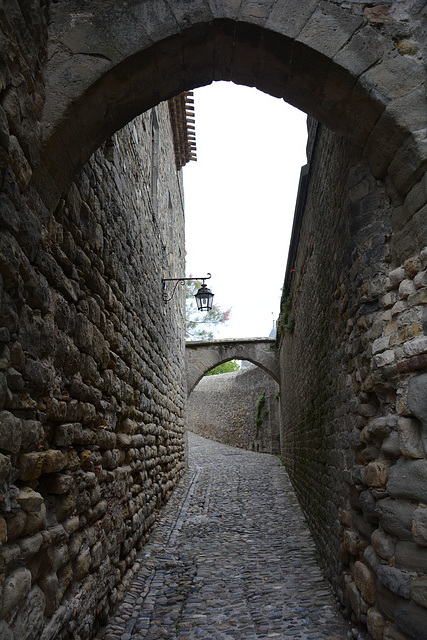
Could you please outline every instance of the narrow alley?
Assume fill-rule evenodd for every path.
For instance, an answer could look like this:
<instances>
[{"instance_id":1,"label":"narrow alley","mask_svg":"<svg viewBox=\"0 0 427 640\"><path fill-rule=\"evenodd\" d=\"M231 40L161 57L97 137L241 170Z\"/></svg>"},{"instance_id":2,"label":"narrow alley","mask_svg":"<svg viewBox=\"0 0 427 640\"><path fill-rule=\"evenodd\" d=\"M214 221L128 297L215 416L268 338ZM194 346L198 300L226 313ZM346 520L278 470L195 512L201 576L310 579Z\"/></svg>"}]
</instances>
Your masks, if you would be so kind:
<instances>
[{"instance_id":1,"label":"narrow alley","mask_svg":"<svg viewBox=\"0 0 427 640\"><path fill-rule=\"evenodd\" d=\"M100 630L98 637L107 640L199 640L254 640L261 638L320 640L345 640L351 637L352 625L340 615L335 601L316 561L315 549L284 468L277 457L265 454L259 454L216 443L189 433L190 470L165 508L148 544L140 554L140 568L120 607L106 628Z\"/></svg>"}]
</instances>

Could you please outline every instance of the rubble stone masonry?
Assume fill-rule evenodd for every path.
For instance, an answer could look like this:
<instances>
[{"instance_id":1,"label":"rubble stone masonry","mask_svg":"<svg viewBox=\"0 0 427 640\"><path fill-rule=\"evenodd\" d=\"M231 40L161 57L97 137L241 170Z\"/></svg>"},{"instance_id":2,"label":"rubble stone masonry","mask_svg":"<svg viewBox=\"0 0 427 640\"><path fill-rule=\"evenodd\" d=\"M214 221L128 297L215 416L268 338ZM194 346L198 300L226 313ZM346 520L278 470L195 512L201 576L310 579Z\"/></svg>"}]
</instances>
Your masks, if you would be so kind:
<instances>
[{"instance_id":1,"label":"rubble stone masonry","mask_svg":"<svg viewBox=\"0 0 427 640\"><path fill-rule=\"evenodd\" d=\"M78 0L6 0L0 4L0 487L0 638L7 640L87 639L122 594L153 521L184 469L184 298L162 305L161 278L182 275L184 267L182 188L176 168L166 99L219 78L249 85L286 99L322 122L320 130L311 122L307 200L289 286L285 287L280 322L281 444L288 470L336 592L375 640L425 640L427 624L427 380L427 295L426 9L423 0L391 0L378 4L345 0L206 1L142 0L82 3Z\"/></svg>"},{"instance_id":2,"label":"rubble stone masonry","mask_svg":"<svg viewBox=\"0 0 427 640\"><path fill-rule=\"evenodd\" d=\"M345 141L312 122L309 149L311 166L306 206L290 290L284 293L279 328L282 332L281 353L282 446L286 465L322 555L325 568L341 597L358 620L366 624L373 638L424 638L427 619L427 546L426 509L427 449L425 437L427 377L425 370L426 331L425 306L427 291L427 247L399 265L393 264L390 247L392 208L382 185L371 177L359 153Z\"/></svg>"},{"instance_id":3,"label":"rubble stone masonry","mask_svg":"<svg viewBox=\"0 0 427 640\"><path fill-rule=\"evenodd\" d=\"M145 541L161 505L166 501L185 466L184 455L183 300L174 301L164 308L161 295L161 277L182 274L184 268L182 179L176 169L167 103L147 112L100 147L51 215L30 188L23 196L37 158L37 118L43 99L37 54L43 58L44 15L33 2L31 17L15 7L1 23L0 181L2 186L0 206L0 484L0 638L89 637L94 626L122 598L123 588L133 575L137 551Z\"/></svg>"}]
</instances>

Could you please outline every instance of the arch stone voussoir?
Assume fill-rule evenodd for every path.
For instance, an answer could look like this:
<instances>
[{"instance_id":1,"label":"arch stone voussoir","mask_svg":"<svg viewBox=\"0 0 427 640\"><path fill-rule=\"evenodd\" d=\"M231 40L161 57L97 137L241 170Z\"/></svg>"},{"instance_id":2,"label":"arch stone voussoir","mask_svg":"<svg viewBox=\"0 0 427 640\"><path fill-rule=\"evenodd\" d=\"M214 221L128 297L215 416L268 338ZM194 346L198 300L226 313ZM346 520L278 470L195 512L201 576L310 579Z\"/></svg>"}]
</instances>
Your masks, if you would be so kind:
<instances>
[{"instance_id":1,"label":"arch stone voussoir","mask_svg":"<svg viewBox=\"0 0 427 640\"><path fill-rule=\"evenodd\" d=\"M207 372L216 366L233 359L246 360L258 366L271 376L276 382L280 383L279 361L275 340L268 338L247 338L249 339L218 340L206 342L196 341L186 343L186 366L187 394L189 395L196 385Z\"/></svg>"},{"instance_id":2,"label":"arch stone voussoir","mask_svg":"<svg viewBox=\"0 0 427 640\"><path fill-rule=\"evenodd\" d=\"M423 94L424 68L415 42L413 49L398 50L399 21L386 10L388 29L379 28L378 19L361 6L323 0L266 0L262 2L247 0L105 0L82 4L79 0L52 4L48 48L46 99L42 124L43 138L42 162L33 179L46 203L51 209L96 148L107 138L138 114L183 91L218 80L228 80L256 87L274 96L280 97L313 116L331 129L345 135L363 149L376 178L389 177L395 191L404 197L421 176L426 155L425 144L419 132L427 128ZM395 169L409 154L412 160L410 164L411 176L404 176ZM411 109L399 108L399 102L411 91ZM408 120L408 113L417 114L416 131Z\"/></svg>"}]
</instances>

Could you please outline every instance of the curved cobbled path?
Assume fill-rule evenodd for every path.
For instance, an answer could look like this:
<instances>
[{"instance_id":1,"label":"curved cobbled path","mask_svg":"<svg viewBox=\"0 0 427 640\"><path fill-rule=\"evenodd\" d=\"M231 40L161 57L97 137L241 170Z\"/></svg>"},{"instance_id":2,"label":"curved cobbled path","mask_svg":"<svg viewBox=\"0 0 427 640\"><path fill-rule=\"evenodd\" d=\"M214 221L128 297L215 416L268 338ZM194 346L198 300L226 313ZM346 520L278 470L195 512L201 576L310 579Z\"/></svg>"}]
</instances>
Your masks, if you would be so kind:
<instances>
[{"instance_id":1,"label":"curved cobbled path","mask_svg":"<svg viewBox=\"0 0 427 640\"><path fill-rule=\"evenodd\" d=\"M140 554L141 566L119 609L98 637L108 640L256 640L263 638L318 640L346 640L352 637L351 627L338 611L335 600L316 562L314 546L285 471L277 457L233 448L189 434L189 472L179 485L163 511L149 542Z\"/></svg>"}]
</instances>

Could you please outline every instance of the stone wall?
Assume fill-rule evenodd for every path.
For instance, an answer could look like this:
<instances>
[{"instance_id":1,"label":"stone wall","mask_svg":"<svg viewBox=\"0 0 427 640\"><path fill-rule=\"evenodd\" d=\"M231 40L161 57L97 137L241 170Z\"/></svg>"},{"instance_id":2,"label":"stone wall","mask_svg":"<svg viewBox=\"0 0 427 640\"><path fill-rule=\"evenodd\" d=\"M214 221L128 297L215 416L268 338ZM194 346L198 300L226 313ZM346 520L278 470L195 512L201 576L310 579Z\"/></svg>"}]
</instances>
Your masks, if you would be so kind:
<instances>
[{"instance_id":1,"label":"stone wall","mask_svg":"<svg viewBox=\"0 0 427 640\"><path fill-rule=\"evenodd\" d=\"M250 365L239 371L204 377L189 396L186 407L186 423L189 430L210 439L233 446L269 453L280 453L279 434L279 386L271 377L256 366Z\"/></svg>"},{"instance_id":2,"label":"stone wall","mask_svg":"<svg viewBox=\"0 0 427 640\"><path fill-rule=\"evenodd\" d=\"M414 371L426 366L425 318L427 250L400 265L392 264L389 250L392 208L383 186L372 178L360 154L345 141L311 121L309 186L299 245L290 290L284 292L279 328L281 332L281 380L282 446L286 464L331 579L342 600L348 604L358 620L367 624L374 639L424 638L427 621L425 498L426 455L419 426L425 424L425 373L414 378Z\"/></svg>"},{"instance_id":3,"label":"stone wall","mask_svg":"<svg viewBox=\"0 0 427 640\"><path fill-rule=\"evenodd\" d=\"M0 207L0 478L0 638L88 638L93 627L119 599L134 570L137 551L145 541L159 510L185 468L184 452L183 299L178 297L165 308L161 296L161 277L181 274L184 269L182 181L176 169L167 103L146 113L110 139L98 150L51 215L28 183L38 160L38 120L43 104L43 83L39 70L43 62L46 22L45 3L9 3L7 18L0 8L0 92L0 181L2 188Z\"/></svg>"}]
</instances>

